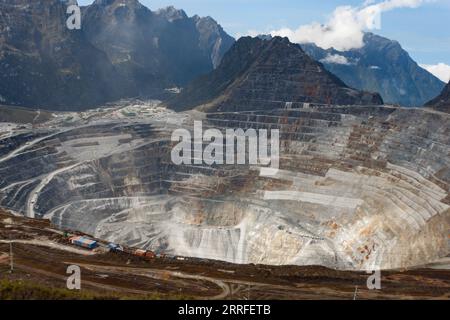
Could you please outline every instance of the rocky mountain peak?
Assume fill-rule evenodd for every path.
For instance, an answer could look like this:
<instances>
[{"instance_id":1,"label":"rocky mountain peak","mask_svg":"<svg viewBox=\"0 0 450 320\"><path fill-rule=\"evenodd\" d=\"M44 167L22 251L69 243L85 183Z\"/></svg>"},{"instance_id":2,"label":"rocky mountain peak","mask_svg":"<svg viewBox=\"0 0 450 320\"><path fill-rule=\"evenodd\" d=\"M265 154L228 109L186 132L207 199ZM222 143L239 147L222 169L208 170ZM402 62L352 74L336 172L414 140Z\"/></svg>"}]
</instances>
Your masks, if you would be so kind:
<instances>
[{"instance_id":1,"label":"rocky mountain peak","mask_svg":"<svg viewBox=\"0 0 450 320\"><path fill-rule=\"evenodd\" d=\"M105 6L113 6L111 5L118 6L123 6L138 7L142 7L142 4L138 1L140 0L95 0L92 5Z\"/></svg>"},{"instance_id":2,"label":"rocky mountain peak","mask_svg":"<svg viewBox=\"0 0 450 320\"><path fill-rule=\"evenodd\" d=\"M103 15L107 15L110 20L110 24L117 23L117 20L124 19L126 16L129 19L135 19L136 15L136 12L140 12L144 11L148 13L152 12L144 6L137 0L97 0L91 5L86 8L91 12L97 11L102 13Z\"/></svg>"},{"instance_id":3,"label":"rocky mountain peak","mask_svg":"<svg viewBox=\"0 0 450 320\"><path fill-rule=\"evenodd\" d=\"M296 102L300 103L309 102L328 104L383 104L382 98L377 94L359 91L348 87L334 75L324 69L322 65L311 58L296 44L290 42L287 38L275 37L270 40L248 37L241 37L226 54L218 68L209 74L199 78L192 83L176 98L167 104L176 110L192 108L201 105L208 105L207 110L230 111L238 111L275 108L288 102Z\"/></svg>"},{"instance_id":4,"label":"rocky mountain peak","mask_svg":"<svg viewBox=\"0 0 450 320\"><path fill-rule=\"evenodd\" d=\"M199 75L207 73L219 64L223 55L233 45L234 39L225 33L221 27L211 19L200 18L196 20L188 17L184 11L169 7L157 14L141 4L138 0L96 0L93 4L82 7L82 30L69 30L66 26L66 6L71 1L53 0L2 0L0 4L0 74L3 78L0 87L0 100L5 103L52 109L75 109L86 108L120 98L139 96L159 98L165 94L165 89L184 85Z\"/></svg>"},{"instance_id":5,"label":"rocky mountain peak","mask_svg":"<svg viewBox=\"0 0 450 320\"><path fill-rule=\"evenodd\" d=\"M70 31L66 26L66 4L58 0L31 1L27 0L10 0L6 5L5 1L0 2L0 73L3 77L0 94L5 103L29 106L37 106L52 109L64 109L77 108L81 106L85 108L108 101L117 99L125 92L121 89L126 85L120 85L114 80L118 75L104 53L94 47L86 38L83 32L78 30Z\"/></svg>"},{"instance_id":6,"label":"rocky mountain peak","mask_svg":"<svg viewBox=\"0 0 450 320\"><path fill-rule=\"evenodd\" d=\"M185 11L181 9L177 9L173 6L168 6L168 7L160 9L156 11L156 14L165 18L171 22L182 19L188 19L188 17Z\"/></svg>"},{"instance_id":7,"label":"rocky mountain peak","mask_svg":"<svg viewBox=\"0 0 450 320\"><path fill-rule=\"evenodd\" d=\"M371 33L364 33L364 46L346 51L340 51L333 49L323 49L313 44L302 44L302 48L313 58L323 63L327 70L335 74L348 85L358 89L379 92L386 103L416 107L422 105L440 93L445 84L433 75L419 66L402 47L399 42Z\"/></svg>"},{"instance_id":8,"label":"rocky mountain peak","mask_svg":"<svg viewBox=\"0 0 450 320\"><path fill-rule=\"evenodd\" d=\"M375 34L370 32L365 32L364 34L363 41L365 46L369 46L378 47L378 48L390 46L392 48L400 49L401 51L402 47L398 41L389 39Z\"/></svg>"},{"instance_id":9,"label":"rocky mountain peak","mask_svg":"<svg viewBox=\"0 0 450 320\"><path fill-rule=\"evenodd\" d=\"M208 16L206 17L201 17L195 16L191 19L195 22L196 28L200 36L199 39L199 43L200 47L205 48L210 52L210 57L214 68L217 68L220 63L222 58L228 49L231 47L235 40L224 31L220 24L219 24L212 18Z\"/></svg>"}]
</instances>

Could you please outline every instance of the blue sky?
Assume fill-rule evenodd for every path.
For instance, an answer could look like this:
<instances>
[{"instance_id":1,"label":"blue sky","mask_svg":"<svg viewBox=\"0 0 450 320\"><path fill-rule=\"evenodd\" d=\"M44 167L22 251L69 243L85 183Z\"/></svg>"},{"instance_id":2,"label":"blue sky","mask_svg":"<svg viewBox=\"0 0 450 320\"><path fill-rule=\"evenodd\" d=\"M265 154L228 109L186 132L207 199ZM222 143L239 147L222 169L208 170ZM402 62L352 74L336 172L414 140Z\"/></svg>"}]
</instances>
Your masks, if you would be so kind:
<instances>
[{"instance_id":1,"label":"blue sky","mask_svg":"<svg viewBox=\"0 0 450 320\"><path fill-rule=\"evenodd\" d=\"M307 25L315 22L326 23L337 6L349 5L357 8L363 4L365 0L320 0L316 1L306 0L167 0L140 0L146 6L153 10L170 5L183 9L190 15L211 16L220 23L229 34L236 36L257 32L268 32L283 28L296 29L303 25ZM415 8L397 8L382 13L381 20L381 29L372 31L378 34L399 41L402 45L418 63L432 65L443 63L450 65L450 29L448 25L450 18L450 0L410 0L423 3ZM80 5L90 4L93 0L78 0ZM370 1L378 3L383 0Z\"/></svg>"}]
</instances>

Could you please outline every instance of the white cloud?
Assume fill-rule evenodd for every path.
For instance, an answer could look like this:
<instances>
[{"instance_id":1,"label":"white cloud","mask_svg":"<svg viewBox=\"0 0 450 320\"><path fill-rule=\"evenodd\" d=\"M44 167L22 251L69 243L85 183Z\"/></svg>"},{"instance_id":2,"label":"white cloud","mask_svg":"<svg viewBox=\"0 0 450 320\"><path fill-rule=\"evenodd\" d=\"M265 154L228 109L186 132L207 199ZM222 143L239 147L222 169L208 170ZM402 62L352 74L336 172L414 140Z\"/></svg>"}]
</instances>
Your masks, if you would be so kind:
<instances>
[{"instance_id":1,"label":"white cloud","mask_svg":"<svg viewBox=\"0 0 450 320\"><path fill-rule=\"evenodd\" d=\"M439 63L435 65L433 65L421 64L420 66L431 73L444 82L447 83L450 81L450 65L448 65L444 63Z\"/></svg>"},{"instance_id":2,"label":"white cloud","mask_svg":"<svg viewBox=\"0 0 450 320\"><path fill-rule=\"evenodd\" d=\"M324 58L319 61L323 63L335 64L350 65L350 63L347 58L341 55L335 54L329 54Z\"/></svg>"},{"instance_id":3,"label":"white cloud","mask_svg":"<svg viewBox=\"0 0 450 320\"><path fill-rule=\"evenodd\" d=\"M364 45L363 40L364 31L377 29L381 29L381 13L398 8L415 8L426 2L434 1L432 0L387 0L380 2L370 0L364 2L361 6L357 7L347 6L340 6L335 9L326 24L320 24L316 22L308 25L301 26L295 30L287 28L271 31L270 35L288 37L292 42L301 43L314 43L320 47L327 49L333 47L338 50L344 51L354 48L360 48Z\"/></svg>"}]
</instances>

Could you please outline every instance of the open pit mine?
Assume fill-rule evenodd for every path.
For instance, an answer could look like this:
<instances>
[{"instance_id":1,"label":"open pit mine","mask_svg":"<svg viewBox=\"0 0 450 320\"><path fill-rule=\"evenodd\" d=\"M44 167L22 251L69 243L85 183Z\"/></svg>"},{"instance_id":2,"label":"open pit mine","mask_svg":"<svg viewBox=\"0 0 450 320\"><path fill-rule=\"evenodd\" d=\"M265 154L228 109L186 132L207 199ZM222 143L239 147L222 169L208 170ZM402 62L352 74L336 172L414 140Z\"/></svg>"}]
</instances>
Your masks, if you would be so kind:
<instances>
[{"instance_id":1,"label":"open pit mine","mask_svg":"<svg viewBox=\"0 0 450 320\"><path fill-rule=\"evenodd\" d=\"M379 105L352 106L293 103L278 103L259 111L216 111L205 113L198 111L173 112L154 101L122 101L102 108L83 112L54 113L38 124L3 126L0 138L0 205L14 213L29 217L50 219L52 223L62 229L77 230L108 241L174 255L213 259L242 264L297 265L317 265L346 270L367 270L399 268L423 265L449 254L448 234L450 223L450 114L428 109L410 109ZM205 128L279 129L280 133L280 170L269 176L266 168L255 165L175 165L171 160L171 133L178 128L193 130L193 121L202 121Z\"/></svg>"}]
</instances>

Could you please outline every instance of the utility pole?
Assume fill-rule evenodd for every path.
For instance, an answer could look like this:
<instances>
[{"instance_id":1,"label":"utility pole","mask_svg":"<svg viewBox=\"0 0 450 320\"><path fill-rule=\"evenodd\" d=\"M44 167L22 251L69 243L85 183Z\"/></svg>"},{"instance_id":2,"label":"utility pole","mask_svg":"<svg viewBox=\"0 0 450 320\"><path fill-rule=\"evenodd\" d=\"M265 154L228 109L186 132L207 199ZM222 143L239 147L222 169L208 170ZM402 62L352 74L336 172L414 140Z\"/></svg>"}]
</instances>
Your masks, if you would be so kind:
<instances>
[{"instance_id":1,"label":"utility pole","mask_svg":"<svg viewBox=\"0 0 450 320\"><path fill-rule=\"evenodd\" d=\"M357 296L358 288L358 286L355 286L355 292L354 290L353 300L356 300Z\"/></svg>"},{"instance_id":2,"label":"utility pole","mask_svg":"<svg viewBox=\"0 0 450 320\"><path fill-rule=\"evenodd\" d=\"M13 255L12 242L10 239L10 273L13 273L14 269L13 260Z\"/></svg>"}]
</instances>

